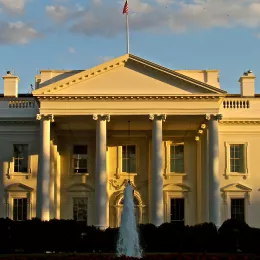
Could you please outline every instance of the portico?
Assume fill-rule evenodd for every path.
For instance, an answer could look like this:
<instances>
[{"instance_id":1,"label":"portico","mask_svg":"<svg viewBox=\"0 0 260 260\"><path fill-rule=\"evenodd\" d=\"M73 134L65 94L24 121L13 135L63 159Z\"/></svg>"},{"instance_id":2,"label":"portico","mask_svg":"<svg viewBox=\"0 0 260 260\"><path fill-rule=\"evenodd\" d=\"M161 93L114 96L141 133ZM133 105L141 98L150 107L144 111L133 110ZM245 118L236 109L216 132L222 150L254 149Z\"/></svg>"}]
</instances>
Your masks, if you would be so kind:
<instances>
[{"instance_id":1,"label":"portico","mask_svg":"<svg viewBox=\"0 0 260 260\"><path fill-rule=\"evenodd\" d=\"M38 177L37 216L47 221L52 214L50 205L52 200L56 200L57 196L61 198L60 209L55 208L55 212L59 211L60 216L70 216L66 209L68 195L61 187L82 183L91 187L86 193L88 197L88 214L91 214L91 223L103 229L116 223L115 203L110 199L114 193L123 190L125 180L130 179L136 187L145 213L142 218L144 222L150 222L158 226L169 219L169 202L171 198L184 198L186 207L186 224L195 224L198 220L187 216L198 210L195 205L201 203L202 199L209 196L211 203L207 205L209 213L209 220L220 226L220 188L219 179L218 136L219 104L225 96L225 92L216 87L198 81L178 73L147 62L133 55L126 55L87 71L83 71L35 90L33 94L38 100L40 107L37 119L41 121L41 151L39 159L40 165ZM85 144L87 148L85 154L87 165L86 171L79 173L73 172L73 146ZM51 132L57 141L57 147L60 158L60 169L52 169L51 162ZM197 167L203 163L197 156L197 147L208 131L208 137L205 146L201 145L199 149L204 158L208 157L209 162L208 167ZM130 160L129 153L123 152L125 148L133 151L135 160L135 172L123 169L125 161ZM197 181L201 182L201 187L206 185L207 178L197 179L198 170L203 177L207 176L210 183L209 194L203 189L201 196L197 196ZM56 184L53 195L48 191L51 184L50 177L53 170L55 177L60 170L60 186ZM182 164L177 155L183 156L183 172L176 172ZM183 148L170 148L182 144ZM75 190L76 198L82 194ZM202 128L203 123L207 128Z\"/></svg>"}]
</instances>

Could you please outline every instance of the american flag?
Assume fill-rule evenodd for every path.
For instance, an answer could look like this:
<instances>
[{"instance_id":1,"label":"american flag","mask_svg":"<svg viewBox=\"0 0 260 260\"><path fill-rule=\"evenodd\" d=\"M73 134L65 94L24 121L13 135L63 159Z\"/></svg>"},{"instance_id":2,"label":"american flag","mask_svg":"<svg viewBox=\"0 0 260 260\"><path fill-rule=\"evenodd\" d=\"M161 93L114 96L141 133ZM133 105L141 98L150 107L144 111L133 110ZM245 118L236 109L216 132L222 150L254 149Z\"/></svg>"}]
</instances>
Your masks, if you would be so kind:
<instances>
[{"instance_id":1,"label":"american flag","mask_svg":"<svg viewBox=\"0 0 260 260\"><path fill-rule=\"evenodd\" d=\"M128 1L126 0L123 10L123 14L128 14L129 10L128 5Z\"/></svg>"}]
</instances>

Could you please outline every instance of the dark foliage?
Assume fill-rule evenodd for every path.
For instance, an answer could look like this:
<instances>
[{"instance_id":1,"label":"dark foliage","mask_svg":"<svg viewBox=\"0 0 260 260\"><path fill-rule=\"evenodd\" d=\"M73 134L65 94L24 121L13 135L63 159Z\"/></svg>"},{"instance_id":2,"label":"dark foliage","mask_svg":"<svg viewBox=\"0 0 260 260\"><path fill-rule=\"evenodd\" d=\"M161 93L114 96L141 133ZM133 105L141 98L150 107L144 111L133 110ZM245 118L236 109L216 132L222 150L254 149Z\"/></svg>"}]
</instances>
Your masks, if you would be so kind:
<instances>
[{"instance_id":1,"label":"dark foliage","mask_svg":"<svg viewBox=\"0 0 260 260\"><path fill-rule=\"evenodd\" d=\"M24 221L13 221L9 219L0 219L0 254L29 253L29 254L42 253L49 251L57 253L61 252L68 253L114 253L116 250L116 244L118 236L118 228L109 228L104 231L97 229L92 226L87 226L83 223L70 220L51 220L46 222L35 219ZM140 242L145 253L158 253L163 252L183 254L184 253L236 253L242 251L243 253L260 254L260 229L249 227L246 223L236 220L230 220L224 222L218 231L214 224L210 223L205 223L193 226L176 226L169 223L165 223L158 227L151 224L145 224L139 225Z\"/></svg>"}]
</instances>

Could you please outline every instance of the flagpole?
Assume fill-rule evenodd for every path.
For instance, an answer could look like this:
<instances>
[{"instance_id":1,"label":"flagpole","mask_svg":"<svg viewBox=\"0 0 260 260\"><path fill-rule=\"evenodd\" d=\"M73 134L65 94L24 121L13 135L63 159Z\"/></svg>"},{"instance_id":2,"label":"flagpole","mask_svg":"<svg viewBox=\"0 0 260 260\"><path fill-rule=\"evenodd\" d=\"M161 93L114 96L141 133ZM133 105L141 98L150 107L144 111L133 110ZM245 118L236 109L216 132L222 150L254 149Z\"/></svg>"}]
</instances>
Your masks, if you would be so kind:
<instances>
[{"instance_id":1,"label":"flagpole","mask_svg":"<svg viewBox=\"0 0 260 260\"><path fill-rule=\"evenodd\" d=\"M128 17L128 13L126 13L126 46L127 54L129 54L130 53L129 48L129 24Z\"/></svg>"}]
</instances>

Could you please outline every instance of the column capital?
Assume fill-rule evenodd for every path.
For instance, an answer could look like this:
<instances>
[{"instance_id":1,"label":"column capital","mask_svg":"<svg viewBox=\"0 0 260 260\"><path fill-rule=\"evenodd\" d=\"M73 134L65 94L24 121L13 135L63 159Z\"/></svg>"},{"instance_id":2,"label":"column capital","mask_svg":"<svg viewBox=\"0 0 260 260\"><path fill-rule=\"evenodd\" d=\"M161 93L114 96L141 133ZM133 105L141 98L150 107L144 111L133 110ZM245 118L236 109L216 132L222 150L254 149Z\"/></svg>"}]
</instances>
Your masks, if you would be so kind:
<instances>
[{"instance_id":1,"label":"column capital","mask_svg":"<svg viewBox=\"0 0 260 260\"><path fill-rule=\"evenodd\" d=\"M151 120L151 121L155 119L158 120L162 120L164 123L166 120L166 116L167 118L166 114L149 114L149 120Z\"/></svg>"},{"instance_id":2,"label":"column capital","mask_svg":"<svg viewBox=\"0 0 260 260\"><path fill-rule=\"evenodd\" d=\"M101 114L102 115L98 114L94 114L93 116L93 120L103 120L109 122L110 122L110 115L108 114L103 114L105 115Z\"/></svg>"},{"instance_id":3,"label":"column capital","mask_svg":"<svg viewBox=\"0 0 260 260\"><path fill-rule=\"evenodd\" d=\"M222 114L207 114L206 113L205 118L207 121L212 120L217 120L218 121L222 120L223 116Z\"/></svg>"},{"instance_id":4,"label":"column capital","mask_svg":"<svg viewBox=\"0 0 260 260\"><path fill-rule=\"evenodd\" d=\"M51 120L49 121L54 122L54 115L52 114L37 114L36 116L36 120Z\"/></svg>"}]
</instances>

